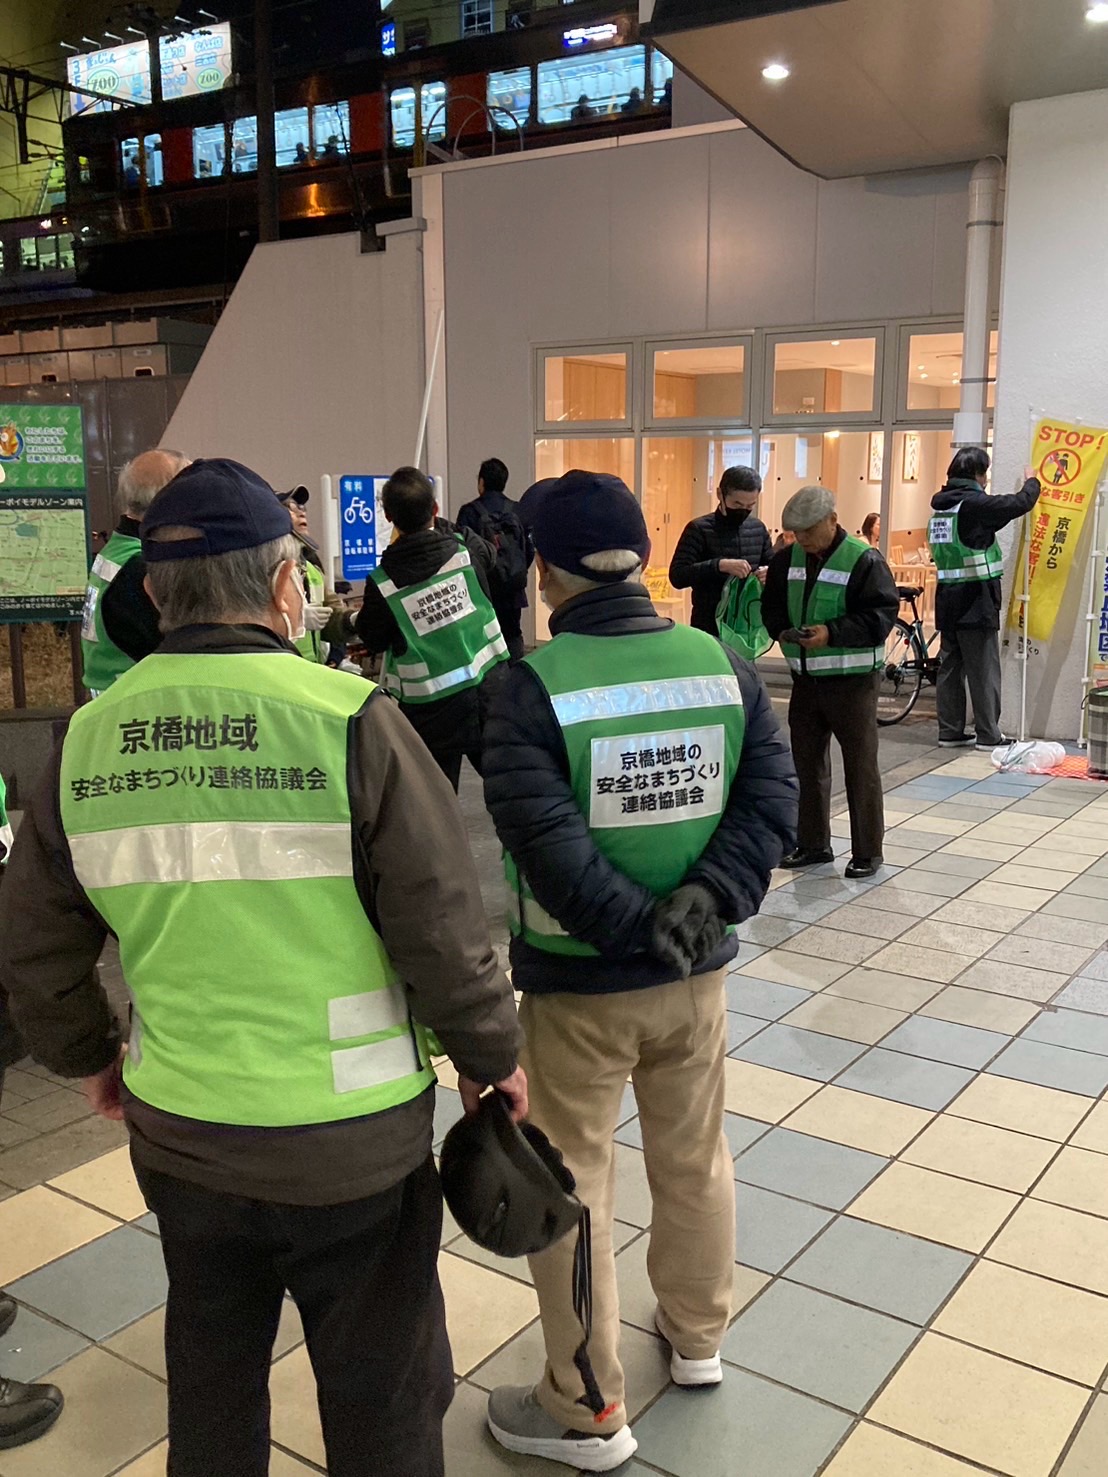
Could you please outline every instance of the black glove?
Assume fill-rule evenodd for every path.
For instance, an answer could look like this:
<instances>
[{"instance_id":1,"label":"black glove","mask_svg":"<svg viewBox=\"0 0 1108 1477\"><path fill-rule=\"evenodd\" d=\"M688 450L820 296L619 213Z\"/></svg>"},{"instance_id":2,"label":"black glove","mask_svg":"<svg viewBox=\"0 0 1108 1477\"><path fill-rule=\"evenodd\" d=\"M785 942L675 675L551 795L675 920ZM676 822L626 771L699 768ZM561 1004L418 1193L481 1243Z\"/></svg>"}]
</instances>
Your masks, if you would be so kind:
<instances>
[{"instance_id":1,"label":"black glove","mask_svg":"<svg viewBox=\"0 0 1108 1477\"><path fill-rule=\"evenodd\" d=\"M696 966L711 957L723 939L726 926L720 914L720 903L711 890L699 884L688 884L680 887L657 905L654 916L652 940L652 951L663 961L673 967L678 978L687 978Z\"/></svg>"}]
</instances>

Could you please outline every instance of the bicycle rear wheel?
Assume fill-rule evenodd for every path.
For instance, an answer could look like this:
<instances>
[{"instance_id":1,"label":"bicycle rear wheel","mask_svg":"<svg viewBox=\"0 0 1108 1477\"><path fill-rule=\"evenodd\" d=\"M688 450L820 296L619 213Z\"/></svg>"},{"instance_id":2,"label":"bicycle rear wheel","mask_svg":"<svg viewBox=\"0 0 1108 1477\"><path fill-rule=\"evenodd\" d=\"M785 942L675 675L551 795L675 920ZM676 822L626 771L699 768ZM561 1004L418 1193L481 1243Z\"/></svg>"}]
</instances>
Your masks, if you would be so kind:
<instances>
[{"instance_id":1,"label":"bicycle rear wheel","mask_svg":"<svg viewBox=\"0 0 1108 1477\"><path fill-rule=\"evenodd\" d=\"M886 642L885 659L880 675L877 723L882 726L889 726L900 722L911 712L919 696L925 672L926 656L916 631L908 622L898 618Z\"/></svg>"}]
</instances>

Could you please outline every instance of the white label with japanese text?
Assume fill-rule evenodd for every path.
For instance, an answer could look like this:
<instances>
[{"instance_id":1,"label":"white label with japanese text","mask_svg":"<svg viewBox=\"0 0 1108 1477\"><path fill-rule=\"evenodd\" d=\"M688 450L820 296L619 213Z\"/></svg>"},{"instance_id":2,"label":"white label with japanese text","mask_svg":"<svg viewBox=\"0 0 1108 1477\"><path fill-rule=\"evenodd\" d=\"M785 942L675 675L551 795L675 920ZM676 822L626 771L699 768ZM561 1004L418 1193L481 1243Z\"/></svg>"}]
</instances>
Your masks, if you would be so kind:
<instances>
[{"instance_id":1,"label":"white label with japanese text","mask_svg":"<svg viewBox=\"0 0 1108 1477\"><path fill-rule=\"evenodd\" d=\"M602 828L692 820L722 814L724 800L725 729L723 725L634 736L593 739L591 747L591 779L590 828Z\"/></svg>"},{"instance_id":2,"label":"white label with japanese text","mask_svg":"<svg viewBox=\"0 0 1108 1477\"><path fill-rule=\"evenodd\" d=\"M425 636L474 612L475 608L468 590L464 573L459 572L448 579L438 581L425 591L401 597L403 606L417 632Z\"/></svg>"}]
</instances>

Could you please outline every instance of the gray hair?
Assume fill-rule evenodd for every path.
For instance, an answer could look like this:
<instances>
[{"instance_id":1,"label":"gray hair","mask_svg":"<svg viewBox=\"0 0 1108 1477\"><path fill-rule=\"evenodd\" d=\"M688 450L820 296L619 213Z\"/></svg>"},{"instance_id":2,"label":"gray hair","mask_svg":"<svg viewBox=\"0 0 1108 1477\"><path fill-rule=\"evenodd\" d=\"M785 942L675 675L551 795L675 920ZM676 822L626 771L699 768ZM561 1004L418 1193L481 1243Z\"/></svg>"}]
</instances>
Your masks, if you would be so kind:
<instances>
[{"instance_id":1,"label":"gray hair","mask_svg":"<svg viewBox=\"0 0 1108 1477\"><path fill-rule=\"evenodd\" d=\"M283 561L297 562L299 545L292 534L254 547L214 555L148 563L147 572L163 633L192 624L234 624L261 619L271 603L273 573ZM175 542L199 536L197 528L168 526L156 529L152 537L159 542Z\"/></svg>"},{"instance_id":2,"label":"gray hair","mask_svg":"<svg viewBox=\"0 0 1108 1477\"><path fill-rule=\"evenodd\" d=\"M641 558L636 552L626 549L616 549L603 551L583 556L580 562L586 567L602 574L618 574L625 580L633 579L641 572ZM570 595L577 595L613 582L609 580L591 580L586 577L566 571L555 565L548 565L549 570L563 591Z\"/></svg>"},{"instance_id":3,"label":"gray hair","mask_svg":"<svg viewBox=\"0 0 1108 1477\"><path fill-rule=\"evenodd\" d=\"M800 489L786 503L781 515L782 528L794 532L806 531L821 522L836 511L835 495L831 490L819 485L810 485Z\"/></svg>"},{"instance_id":4,"label":"gray hair","mask_svg":"<svg viewBox=\"0 0 1108 1477\"><path fill-rule=\"evenodd\" d=\"M117 487L117 508L121 514L141 520L156 494L186 466L190 465L190 459L178 451L162 448L155 448L139 454L126 463L119 475Z\"/></svg>"}]
</instances>

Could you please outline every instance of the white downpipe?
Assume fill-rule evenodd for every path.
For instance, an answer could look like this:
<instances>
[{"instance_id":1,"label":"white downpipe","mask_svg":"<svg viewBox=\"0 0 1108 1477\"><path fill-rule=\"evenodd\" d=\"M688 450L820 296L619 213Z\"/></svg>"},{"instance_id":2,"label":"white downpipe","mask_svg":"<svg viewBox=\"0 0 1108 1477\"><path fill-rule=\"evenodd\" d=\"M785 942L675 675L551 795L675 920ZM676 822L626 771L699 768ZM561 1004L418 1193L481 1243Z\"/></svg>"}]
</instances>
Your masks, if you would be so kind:
<instances>
[{"instance_id":1,"label":"white downpipe","mask_svg":"<svg viewBox=\"0 0 1108 1477\"><path fill-rule=\"evenodd\" d=\"M1004 174L1003 162L998 158L992 157L977 162L972 172L969 187L963 341L959 410L955 419L954 446L986 445L988 425L987 397L991 308L991 269L996 233L1002 226L1001 192Z\"/></svg>"},{"instance_id":2,"label":"white downpipe","mask_svg":"<svg viewBox=\"0 0 1108 1477\"><path fill-rule=\"evenodd\" d=\"M338 531L338 511L336 501L337 493L334 488L334 482L330 474L322 474L320 480L320 498L323 511L322 552L324 567L327 577L327 584L333 588L336 579L342 578L337 535Z\"/></svg>"},{"instance_id":3,"label":"white downpipe","mask_svg":"<svg viewBox=\"0 0 1108 1477\"><path fill-rule=\"evenodd\" d=\"M427 425L437 366L442 344L444 325L444 310L441 306L438 310L436 329L430 362L427 367L426 384L419 420L415 450L412 465L416 467L420 466L426 434Z\"/></svg>"}]
</instances>

